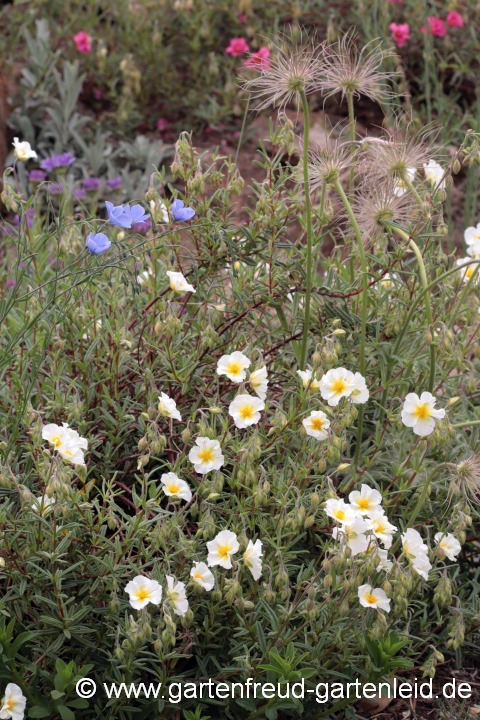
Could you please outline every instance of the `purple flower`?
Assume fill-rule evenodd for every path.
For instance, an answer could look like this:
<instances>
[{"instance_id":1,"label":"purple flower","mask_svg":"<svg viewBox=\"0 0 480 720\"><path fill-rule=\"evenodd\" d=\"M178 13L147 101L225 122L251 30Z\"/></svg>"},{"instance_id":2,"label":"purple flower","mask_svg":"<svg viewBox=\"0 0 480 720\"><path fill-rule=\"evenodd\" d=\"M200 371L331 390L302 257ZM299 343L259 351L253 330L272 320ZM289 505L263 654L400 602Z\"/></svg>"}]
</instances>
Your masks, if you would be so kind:
<instances>
[{"instance_id":1,"label":"purple flower","mask_svg":"<svg viewBox=\"0 0 480 720\"><path fill-rule=\"evenodd\" d=\"M52 183L48 183L48 188L52 194L59 194L63 193L64 188L63 184Z\"/></svg>"},{"instance_id":2,"label":"purple flower","mask_svg":"<svg viewBox=\"0 0 480 720\"><path fill-rule=\"evenodd\" d=\"M28 227L31 227L33 223L33 217L35 216L36 212L35 208L28 208L24 216L26 219ZM14 223L17 228L20 224L20 219L21 219L19 214L16 214L14 218Z\"/></svg>"},{"instance_id":3,"label":"purple flower","mask_svg":"<svg viewBox=\"0 0 480 720\"><path fill-rule=\"evenodd\" d=\"M141 205L137 204L131 207L127 205L114 206L110 201L105 201L109 222L113 225L126 229L131 228L133 224L145 222L149 217L149 215L145 213L144 209Z\"/></svg>"},{"instance_id":4,"label":"purple flower","mask_svg":"<svg viewBox=\"0 0 480 720\"><path fill-rule=\"evenodd\" d=\"M74 197L78 199L84 199L86 196L86 191L82 188L78 188L73 191L73 193Z\"/></svg>"},{"instance_id":5,"label":"purple flower","mask_svg":"<svg viewBox=\"0 0 480 720\"><path fill-rule=\"evenodd\" d=\"M61 154L52 156L43 160L41 164L41 169L48 171L61 167L66 167L72 165L76 159L74 155L69 152Z\"/></svg>"},{"instance_id":6,"label":"purple flower","mask_svg":"<svg viewBox=\"0 0 480 720\"><path fill-rule=\"evenodd\" d=\"M42 170L38 169L33 169L35 170L31 170L28 174L28 179L32 182L40 182L44 181L46 177L46 173Z\"/></svg>"},{"instance_id":7,"label":"purple flower","mask_svg":"<svg viewBox=\"0 0 480 720\"><path fill-rule=\"evenodd\" d=\"M113 178L112 178L107 181L108 186L112 189L115 189L122 185L122 178L121 176L117 176Z\"/></svg>"},{"instance_id":8,"label":"purple flower","mask_svg":"<svg viewBox=\"0 0 480 720\"><path fill-rule=\"evenodd\" d=\"M145 221L141 222L132 224L132 228L131 229L135 232L142 234L146 234L151 228L152 226L152 222L150 218L149 218Z\"/></svg>"},{"instance_id":9,"label":"purple flower","mask_svg":"<svg viewBox=\"0 0 480 720\"><path fill-rule=\"evenodd\" d=\"M111 243L107 236L103 233L95 233L97 234L90 233L87 238L87 248L94 254L100 254L106 251L111 245Z\"/></svg>"},{"instance_id":10,"label":"purple flower","mask_svg":"<svg viewBox=\"0 0 480 720\"><path fill-rule=\"evenodd\" d=\"M87 177L89 178L85 178L82 182L83 186L86 190L93 191L97 190L98 189L100 185L100 181L98 178L92 177Z\"/></svg>"},{"instance_id":11,"label":"purple flower","mask_svg":"<svg viewBox=\"0 0 480 720\"><path fill-rule=\"evenodd\" d=\"M173 202L172 207L172 216L175 221L187 221L194 217L197 211L189 207L184 207L184 202L178 199Z\"/></svg>"}]
</instances>

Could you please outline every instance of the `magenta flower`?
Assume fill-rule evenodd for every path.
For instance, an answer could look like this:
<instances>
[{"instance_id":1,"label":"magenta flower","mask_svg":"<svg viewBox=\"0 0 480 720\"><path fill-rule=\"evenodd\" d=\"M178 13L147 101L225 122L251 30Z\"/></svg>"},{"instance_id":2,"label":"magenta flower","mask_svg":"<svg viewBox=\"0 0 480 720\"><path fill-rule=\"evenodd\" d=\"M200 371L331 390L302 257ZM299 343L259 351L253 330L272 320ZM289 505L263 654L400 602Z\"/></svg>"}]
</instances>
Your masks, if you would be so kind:
<instances>
[{"instance_id":1,"label":"magenta flower","mask_svg":"<svg viewBox=\"0 0 480 720\"><path fill-rule=\"evenodd\" d=\"M230 55L234 57L238 56L246 52L248 52L249 48L244 38L232 38L227 48L225 48L225 53Z\"/></svg>"},{"instance_id":2,"label":"magenta flower","mask_svg":"<svg viewBox=\"0 0 480 720\"><path fill-rule=\"evenodd\" d=\"M92 49L92 41L89 35L85 31L81 31L74 35L72 39L76 46L77 51L83 53L87 54L91 53Z\"/></svg>"},{"instance_id":3,"label":"magenta flower","mask_svg":"<svg viewBox=\"0 0 480 720\"><path fill-rule=\"evenodd\" d=\"M441 37L444 37L446 33L445 21L437 17L433 16L429 16L427 19L428 23L428 31L433 35ZM420 29L421 34L425 32L427 28L423 25Z\"/></svg>"},{"instance_id":4,"label":"magenta flower","mask_svg":"<svg viewBox=\"0 0 480 720\"><path fill-rule=\"evenodd\" d=\"M262 47L256 52L252 53L248 59L244 61L244 66L262 69L266 68L270 65L269 54L269 47Z\"/></svg>"},{"instance_id":5,"label":"magenta flower","mask_svg":"<svg viewBox=\"0 0 480 720\"><path fill-rule=\"evenodd\" d=\"M459 12L455 11L449 11L447 17L447 24L451 27L464 27L464 18Z\"/></svg>"},{"instance_id":6,"label":"magenta flower","mask_svg":"<svg viewBox=\"0 0 480 720\"><path fill-rule=\"evenodd\" d=\"M392 23L388 26L392 33L392 38L395 42L398 47L403 47L406 41L410 39L409 32L409 24L400 24Z\"/></svg>"},{"instance_id":7,"label":"magenta flower","mask_svg":"<svg viewBox=\"0 0 480 720\"><path fill-rule=\"evenodd\" d=\"M168 128L169 124L168 120L165 118L159 118L156 123L156 127L159 132L163 132Z\"/></svg>"}]
</instances>

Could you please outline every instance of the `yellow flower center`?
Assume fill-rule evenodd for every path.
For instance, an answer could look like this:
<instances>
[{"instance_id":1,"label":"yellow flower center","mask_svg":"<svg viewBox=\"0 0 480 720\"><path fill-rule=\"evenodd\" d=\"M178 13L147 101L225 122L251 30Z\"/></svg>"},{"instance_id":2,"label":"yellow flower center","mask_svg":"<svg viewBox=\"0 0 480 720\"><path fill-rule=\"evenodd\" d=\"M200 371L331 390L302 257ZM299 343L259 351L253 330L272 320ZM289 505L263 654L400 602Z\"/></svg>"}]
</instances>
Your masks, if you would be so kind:
<instances>
[{"instance_id":1,"label":"yellow flower center","mask_svg":"<svg viewBox=\"0 0 480 720\"><path fill-rule=\"evenodd\" d=\"M203 575L198 571L197 571L194 577L197 579L203 579Z\"/></svg>"},{"instance_id":2,"label":"yellow flower center","mask_svg":"<svg viewBox=\"0 0 480 720\"><path fill-rule=\"evenodd\" d=\"M429 407L427 403L416 406L414 413L416 417L422 420L428 419L429 415Z\"/></svg>"},{"instance_id":3,"label":"yellow flower center","mask_svg":"<svg viewBox=\"0 0 480 720\"><path fill-rule=\"evenodd\" d=\"M332 391L338 394L344 392L346 388L346 384L344 380L340 378L340 379L335 380L332 385Z\"/></svg>"},{"instance_id":4,"label":"yellow flower center","mask_svg":"<svg viewBox=\"0 0 480 720\"><path fill-rule=\"evenodd\" d=\"M358 508L362 510L368 510L370 506L370 503L369 499L365 498L360 498L357 502Z\"/></svg>"},{"instance_id":5,"label":"yellow flower center","mask_svg":"<svg viewBox=\"0 0 480 720\"><path fill-rule=\"evenodd\" d=\"M229 374L232 375L236 376L240 374L242 369L239 363L237 362L230 362L227 369Z\"/></svg>"},{"instance_id":6,"label":"yellow flower center","mask_svg":"<svg viewBox=\"0 0 480 720\"><path fill-rule=\"evenodd\" d=\"M261 383L262 382L252 375L251 377L250 375L250 383L252 387L256 387L260 385Z\"/></svg>"},{"instance_id":7,"label":"yellow flower center","mask_svg":"<svg viewBox=\"0 0 480 720\"><path fill-rule=\"evenodd\" d=\"M7 704L7 705L9 709L13 709L14 708L16 704L15 700L11 699L8 699Z\"/></svg>"},{"instance_id":8,"label":"yellow flower center","mask_svg":"<svg viewBox=\"0 0 480 720\"><path fill-rule=\"evenodd\" d=\"M64 453L65 454L71 456L73 455L73 452L69 450L65 450Z\"/></svg>"},{"instance_id":9,"label":"yellow flower center","mask_svg":"<svg viewBox=\"0 0 480 720\"><path fill-rule=\"evenodd\" d=\"M448 548L448 543L443 541L441 542L440 543L440 547L443 548Z\"/></svg>"},{"instance_id":10,"label":"yellow flower center","mask_svg":"<svg viewBox=\"0 0 480 720\"><path fill-rule=\"evenodd\" d=\"M136 597L137 599L142 601L149 598L149 591L147 588L143 587L144 588L139 588L136 592Z\"/></svg>"},{"instance_id":11,"label":"yellow flower center","mask_svg":"<svg viewBox=\"0 0 480 720\"><path fill-rule=\"evenodd\" d=\"M378 522L375 527L375 531L378 533L384 533L385 529L385 526L383 522Z\"/></svg>"},{"instance_id":12,"label":"yellow flower center","mask_svg":"<svg viewBox=\"0 0 480 720\"><path fill-rule=\"evenodd\" d=\"M170 483L167 487L169 493L175 494L179 493L180 489L180 486L176 483Z\"/></svg>"},{"instance_id":13,"label":"yellow flower center","mask_svg":"<svg viewBox=\"0 0 480 720\"><path fill-rule=\"evenodd\" d=\"M200 460L205 463L211 462L213 459L213 450L210 448L205 448L200 451L199 456Z\"/></svg>"},{"instance_id":14,"label":"yellow flower center","mask_svg":"<svg viewBox=\"0 0 480 720\"><path fill-rule=\"evenodd\" d=\"M320 418L314 418L311 423L312 429L318 431L322 430L324 426L324 422L325 421Z\"/></svg>"},{"instance_id":15,"label":"yellow flower center","mask_svg":"<svg viewBox=\"0 0 480 720\"><path fill-rule=\"evenodd\" d=\"M221 545L218 549L218 552L219 556L223 559L227 559L229 556L229 552L233 549L227 544L223 544L225 545Z\"/></svg>"},{"instance_id":16,"label":"yellow flower center","mask_svg":"<svg viewBox=\"0 0 480 720\"><path fill-rule=\"evenodd\" d=\"M253 409L252 405L244 405L240 410L240 415L243 420L250 419L252 418L253 414Z\"/></svg>"},{"instance_id":17,"label":"yellow flower center","mask_svg":"<svg viewBox=\"0 0 480 720\"><path fill-rule=\"evenodd\" d=\"M172 278L170 281L170 286L173 291L176 291L177 289L176 283Z\"/></svg>"},{"instance_id":18,"label":"yellow flower center","mask_svg":"<svg viewBox=\"0 0 480 720\"><path fill-rule=\"evenodd\" d=\"M345 511L343 510L338 510L334 512L334 515L336 519L341 520L343 521L345 517Z\"/></svg>"},{"instance_id":19,"label":"yellow flower center","mask_svg":"<svg viewBox=\"0 0 480 720\"><path fill-rule=\"evenodd\" d=\"M472 267L468 267L466 271L466 276L469 278L471 278L473 274L474 270Z\"/></svg>"},{"instance_id":20,"label":"yellow flower center","mask_svg":"<svg viewBox=\"0 0 480 720\"><path fill-rule=\"evenodd\" d=\"M178 602L179 598L179 593L172 590L167 592L168 596L172 603L175 604Z\"/></svg>"},{"instance_id":21,"label":"yellow flower center","mask_svg":"<svg viewBox=\"0 0 480 720\"><path fill-rule=\"evenodd\" d=\"M50 440L50 441L54 446L58 448L61 444L61 438L58 436L53 436Z\"/></svg>"},{"instance_id":22,"label":"yellow flower center","mask_svg":"<svg viewBox=\"0 0 480 720\"><path fill-rule=\"evenodd\" d=\"M365 601L369 604L375 604L377 601L377 597L374 595L370 593L365 593L364 596Z\"/></svg>"}]
</instances>

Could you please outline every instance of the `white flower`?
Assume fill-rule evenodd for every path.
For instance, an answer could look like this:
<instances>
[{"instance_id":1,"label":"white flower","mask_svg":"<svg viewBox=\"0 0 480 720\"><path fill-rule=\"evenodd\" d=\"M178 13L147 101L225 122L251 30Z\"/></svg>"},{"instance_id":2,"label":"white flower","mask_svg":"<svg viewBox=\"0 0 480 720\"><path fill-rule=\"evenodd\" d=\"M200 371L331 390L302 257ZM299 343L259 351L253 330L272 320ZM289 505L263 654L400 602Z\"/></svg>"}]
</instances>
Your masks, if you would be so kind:
<instances>
[{"instance_id":1,"label":"white flower","mask_svg":"<svg viewBox=\"0 0 480 720\"><path fill-rule=\"evenodd\" d=\"M56 501L54 497L48 497L48 495L45 495L35 498L34 502L31 507L32 507L33 511L42 515L45 515L53 509L52 507Z\"/></svg>"},{"instance_id":2,"label":"white flower","mask_svg":"<svg viewBox=\"0 0 480 720\"><path fill-rule=\"evenodd\" d=\"M369 395L369 391L367 388L365 378L357 371L354 376L353 389L350 398L352 402L356 404L363 403L367 402Z\"/></svg>"},{"instance_id":3,"label":"white flower","mask_svg":"<svg viewBox=\"0 0 480 720\"><path fill-rule=\"evenodd\" d=\"M262 543L258 538L254 544L250 539L243 555L245 565L247 566L253 576L254 580L258 580L262 574Z\"/></svg>"},{"instance_id":4,"label":"white flower","mask_svg":"<svg viewBox=\"0 0 480 720\"><path fill-rule=\"evenodd\" d=\"M373 547L373 551L371 557L373 558L378 556L381 559L377 566L377 570L383 570L387 572L392 568L393 562L388 559L388 551L379 547L375 545Z\"/></svg>"},{"instance_id":5,"label":"white flower","mask_svg":"<svg viewBox=\"0 0 480 720\"><path fill-rule=\"evenodd\" d=\"M152 217L156 223L168 223L169 219L168 212L166 206L160 198L156 202L152 199L150 202L150 206L151 212Z\"/></svg>"},{"instance_id":6,"label":"white flower","mask_svg":"<svg viewBox=\"0 0 480 720\"><path fill-rule=\"evenodd\" d=\"M22 720L24 717L24 713L26 705L26 697L24 696L20 687L14 683L8 683L6 687L4 696L1 701L0 718L10 718L13 720Z\"/></svg>"},{"instance_id":7,"label":"white flower","mask_svg":"<svg viewBox=\"0 0 480 720\"><path fill-rule=\"evenodd\" d=\"M30 143L26 141L20 142L18 137L15 137L13 143L14 149L14 153L15 157L19 160L25 161L29 159L37 158L36 152L32 149Z\"/></svg>"},{"instance_id":8,"label":"white flower","mask_svg":"<svg viewBox=\"0 0 480 720\"><path fill-rule=\"evenodd\" d=\"M392 524L391 524L381 508L379 508L371 513L370 517L366 518L367 525L377 539L378 538L383 544L385 549L389 549L392 544L392 535L398 528Z\"/></svg>"},{"instance_id":9,"label":"white flower","mask_svg":"<svg viewBox=\"0 0 480 720\"><path fill-rule=\"evenodd\" d=\"M184 616L188 610L188 601L186 597L185 586L183 582L176 581L174 577L166 574L167 586L168 588L166 593L169 600L175 613L180 616Z\"/></svg>"},{"instance_id":10,"label":"white flower","mask_svg":"<svg viewBox=\"0 0 480 720\"><path fill-rule=\"evenodd\" d=\"M196 440L197 447L193 447L189 453L189 459L194 465L196 473L205 474L211 471L220 469L224 463L224 457L222 453L219 441L211 439L207 437L198 437Z\"/></svg>"},{"instance_id":11,"label":"white flower","mask_svg":"<svg viewBox=\"0 0 480 720\"><path fill-rule=\"evenodd\" d=\"M195 293L196 291L194 287L188 283L182 273L178 272L170 271L166 273L170 280L170 287L174 292L181 293L185 293L190 292Z\"/></svg>"},{"instance_id":12,"label":"white flower","mask_svg":"<svg viewBox=\"0 0 480 720\"><path fill-rule=\"evenodd\" d=\"M358 515L351 505L347 504L343 499L331 498L326 501L325 506L325 510L326 514L342 524L351 524Z\"/></svg>"},{"instance_id":13,"label":"white flower","mask_svg":"<svg viewBox=\"0 0 480 720\"><path fill-rule=\"evenodd\" d=\"M227 530L223 530L211 541L207 543L208 555L207 562L210 567L218 565L226 569L231 569L232 567L231 556L237 552L239 548L239 545L236 534Z\"/></svg>"},{"instance_id":14,"label":"white flower","mask_svg":"<svg viewBox=\"0 0 480 720\"><path fill-rule=\"evenodd\" d=\"M464 234L465 243L469 246L467 250L467 254L476 259L480 259L480 222L475 226L477 227L472 226L465 229Z\"/></svg>"},{"instance_id":15,"label":"white flower","mask_svg":"<svg viewBox=\"0 0 480 720\"><path fill-rule=\"evenodd\" d=\"M360 516L354 518L352 522L343 524L340 528L335 527L332 531L332 536L335 540L345 538L347 542L347 546L352 550L352 556L368 551L369 541L365 534L368 529L366 521Z\"/></svg>"},{"instance_id":16,"label":"white flower","mask_svg":"<svg viewBox=\"0 0 480 720\"><path fill-rule=\"evenodd\" d=\"M156 605L160 604L162 597L162 586L156 581L140 575L137 576L126 585L125 590L129 595L130 605L135 609L141 609L150 603Z\"/></svg>"},{"instance_id":17,"label":"white flower","mask_svg":"<svg viewBox=\"0 0 480 720\"><path fill-rule=\"evenodd\" d=\"M444 173L443 169L434 159L430 159L428 163L423 165L426 179L429 183L435 186L439 184L439 188L442 189L445 187L445 179L442 180Z\"/></svg>"},{"instance_id":18,"label":"white flower","mask_svg":"<svg viewBox=\"0 0 480 720\"><path fill-rule=\"evenodd\" d=\"M358 589L358 596L360 603L363 607L367 607L384 610L386 613L390 612L390 599L388 599L384 590L380 588L376 588L372 589L371 585L367 584L363 584Z\"/></svg>"},{"instance_id":19,"label":"white flower","mask_svg":"<svg viewBox=\"0 0 480 720\"><path fill-rule=\"evenodd\" d=\"M478 263L472 263L465 267L466 262L470 262L471 257L467 257L465 258L457 259L456 264L457 266L465 265L459 272L462 274L462 278L463 282L467 283L471 278L474 274L477 270L473 284L478 284L480 277L480 269L476 270L478 269Z\"/></svg>"},{"instance_id":20,"label":"white flower","mask_svg":"<svg viewBox=\"0 0 480 720\"><path fill-rule=\"evenodd\" d=\"M323 400L327 400L329 405L333 407L337 406L342 397L349 397L355 387L355 379L352 372L340 367L328 371L320 380L320 389Z\"/></svg>"},{"instance_id":21,"label":"white flower","mask_svg":"<svg viewBox=\"0 0 480 720\"><path fill-rule=\"evenodd\" d=\"M204 562L195 562L190 572L190 576L192 580L203 588L207 591L212 590L215 584L215 580L214 576L207 566Z\"/></svg>"},{"instance_id":22,"label":"white flower","mask_svg":"<svg viewBox=\"0 0 480 720\"><path fill-rule=\"evenodd\" d=\"M328 429L330 426L330 421L327 416L323 411L312 411L310 415L301 422L305 428L307 435L311 436L319 440L325 440L328 436Z\"/></svg>"},{"instance_id":23,"label":"white flower","mask_svg":"<svg viewBox=\"0 0 480 720\"><path fill-rule=\"evenodd\" d=\"M404 195L408 190L409 188L406 182L400 177L396 177L395 180L394 192L395 196L400 197ZM416 167L411 167L406 170L407 177L410 183L414 180L416 173Z\"/></svg>"},{"instance_id":24,"label":"white flower","mask_svg":"<svg viewBox=\"0 0 480 720\"><path fill-rule=\"evenodd\" d=\"M441 548L449 560L454 561L461 550L461 545L459 541L455 538L453 534L449 533L448 534L437 532L434 537L436 543L439 548Z\"/></svg>"},{"instance_id":25,"label":"white flower","mask_svg":"<svg viewBox=\"0 0 480 720\"><path fill-rule=\"evenodd\" d=\"M246 377L245 369L250 366L251 362L241 351L236 351L229 355L224 355L218 360L217 367L217 375L225 375L234 382L239 383L244 381Z\"/></svg>"},{"instance_id":26,"label":"white flower","mask_svg":"<svg viewBox=\"0 0 480 720\"><path fill-rule=\"evenodd\" d=\"M80 465L85 466L84 455L83 450L77 445L72 443L58 448L58 452L62 457L64 459L70 462L75 465Z\"/></svg>"},{"instance_id":27,"label":"white flower","mask_svg":"<svg viewBox=\"0 0 480 720\"><path fill-rule=\"evenodd\" d=\"M61 427L53 423L42 426L42 439L46 440L52 445L63 458L74 464L85 465L83 449L88 449L88 440L79 436L79 434L65 423Z\"/></svg>"},{"instance_id":28,"label":"white flower","mask_svg":"<svg viewBox=\"0 0 480 720\"><path fill-rule=\"evenodd\" d=\"M139 275L138 274L136 279L138 284L143 285L148 282L150 276L153 276L153 271L151 267L147 268L149 269L142 271Z\"/></svg>"},{"instance_id":29,"label":"white flower","mask_svg":"<svg viewBox=\"0 0 480 720\"><path fill-rule=\"evenodd\" d=\"M299 309L303 309L304 305L304 301L303 297L300 296L298 300L298 307ZM292 304L295 300L295 296L290 292L288 293L287 294L287 298ZM295 290L295 287L291 287L290 290ZM325 272L325 276L329 275ZM298 293L294 294L298 297Z\"/></svg>"},{"instance_id":30,"label":"white flower","mask_svg":"<svg viewBox=\"0 0 480 720\"><path fill-rule=\"evenodd\" d=\"M436 398L429 392L422 392L420 399L416 393L410 393L406 396L401 414L401 418L404 425L412 428L415 434L422 437L430 435L435 428L435 424L436 420L445 418L445 409L435 410Z\"/></svg>"},{"instance_id":31,"label":"white flower","mask_svg":"<svg viewBox=\"0 0 480 720\"><path fill-rule=\"evenodd\" d=\"M241 394L236 396L229 406L229 414L233 419L237 428L242 429L258 423L260 419L260 411L264 410L264 402L260 398L251 396L248 394Z\"/></svg>"},{"instance_id":32,"label":"white flower","mask_svg":"<svg viewBox=\"0 0 480 720\"><path fill-rule=\"evenodd\" d=\"M68 423L62 422L63 430L65 431L70 442L85 450L88 449L88 441L86 438L82 438L77 431L69 427ZM101 322L102 321L96 321Z\"/></svg>"},{"instance_id":33,"label":"white flower","mask_svg":"<svg viewBox=\"0 0 480 720\"><path fill-rule=\"evenodd\" d=\"M361 484L361 491L352 491L349 495L349 500L353 509L362 515L367 515L379 509L382 502L382 497L379 491L371 488L365 484Z\"/></svg>"},{"instance_id":34,"label":"white flower","mask_svg":"<svg viewBox=\"0 0 480 720\"><path fill-rule=\"evenodd\" d=\"M176 402L171 398L163 392L159 395L159 400L158 411L162 416L181 421L182 419L180 412L176 408Z\"/></svg>"},{"instance_id":35,"label":"white flower","mask_svg":"<svg viewBox=\"0 0 480 720\"><path fill-rule=\"evenodd\" d=\"M252 388L259 398L264 401L266 398L268 382L267 371L266 366L263 367L257 370L250 373L249 378L249 382Z\"/></svg>"},{"instance_id":36,"label":"white flower","mask_svg":"<svg viewBox=\"0 0 480 720\"><path fill-rule=\"evenodd\" d=\"M176 475L174 472L162 473L161 480L165 494L172 497L180 498L189 503L192 498L192 493L187 483Z\"/></svg>"},{"instance_id":37,"label":"white flower","mask_svg":"<svg viewBox=\"0 0 480 720\"><path fill-rule=\"evenodd\" d=\"M412 566L417 573L426 580L428 579L428 573L432 566L431 565L428 558L428 547L423 541L420 534L414 528L408 528L405 533L402 534L402 540L403 552L406 557L412 564Z\"/></svg>"},{"instance_id":38,"label":"white flower","mask_svg":"<svg viewBox=\"0 0 480 720\"><path fill-rule=\"evenodd\" d=\"M392 274L386 273L379 282L374 286L375 288L380 287L384 288L389 290L394 288L395 284L394 280L396 279L396 275Z\"/></svg>"},{"instance_id":39,"label":"white flower","mask_svg":"<svg viewBox=\"0 0 480 720\"><path fill-rule=\"evenodd\" d=\"M303 371L297 369L297 373L302 380L303 386L304 388L308 388L310 390L315 390L320 387L319 383L315 376L312 377L312 369L307 367L307 369Z\"/></svg>"}]
</instances>

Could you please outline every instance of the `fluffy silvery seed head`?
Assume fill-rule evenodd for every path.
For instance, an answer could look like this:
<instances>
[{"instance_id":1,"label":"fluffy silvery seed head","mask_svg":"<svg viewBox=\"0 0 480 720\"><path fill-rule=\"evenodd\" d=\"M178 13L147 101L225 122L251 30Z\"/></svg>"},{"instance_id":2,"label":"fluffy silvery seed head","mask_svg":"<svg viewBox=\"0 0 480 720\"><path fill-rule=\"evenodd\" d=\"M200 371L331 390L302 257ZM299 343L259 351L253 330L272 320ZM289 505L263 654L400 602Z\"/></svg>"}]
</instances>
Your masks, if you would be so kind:
<instances>
[{"instance_id":1,"label":"fluffy silvery seed head","mask_svg":"<svg viewBox=\"0 0 480 720\"><path fill-rule=\"evenodd\" d=\"M311 192L323 187L324 185L333 183L339 178L341 173L351 167L352 163L352 157L351 152L347 144L332 138L330 134L323 146L315 146L308 150L308 174L309 184ZM303 147L300 154L300 161L296 169L295 175L298 182L304 182L303 151Z\"/></svg>"},{"instance_id":2,"label":"fluffy silvery seed head","mask_svg":"<svg viewBox=\"0 0 480 720\"><path fill-rule=\"evenodd\" d=\"M250 94L251 98L258 101L257 109L262 110L270 106L284 107L303 91L307 94L318 91L324 44L315 45L313 40L306 41L302 36L297 40L290 35L282 35L272 43L272 56L269 64L260 66L253 77L247 69L242 70L246 74L243 81L243 88Z\"/></svg>"},{"instance_id":3,"label":"fluffy silvery seed head","mask_svg":"<svg viewBox=\"0 0 480 720\"><path fill-rule=\"evenodd\" d=\"M380 183L376 183L370 178L363 183L353 203L353 208L357 221L366 241L374 239L385 232L386 226L391 223L402 226L406 226L412 218L415 208L411 193L406 193L400 196L395 194L395 182L392 178Z\"/></svg>"},{"instance_id":4,"label":"fluffy silvery seed head","mask_svg":"<svg viewBox=\"0 0 480 720\"><path fill-rule=\"evenodd\" d=\"M438 153L438 149L433 148L431 144L439 132L435 128L427 127L418 132L411 133L409 123L403 129L403 121L399 120L394 129L382 138L369 137L362 140L360 145L366 170L373 176L379 178L387 177L404 179L410 175L412 169L418 170L434 156Z\"/></svg>"},{"instance_id":5,"label":"fluffy silvery seed head","mask_svg":"<svg viewBox=\"0 0 480 720\"><path fill-rule=\"evenodd\" d=\"M381 104L393 99L397 95L392 89L390 83L399 73L382 69L386 60L394 55L390 50L383 50L378 40L373 40L359 50L356 43L357 39L355 32L348 32L334 44L325 48L320 88L325 97L329 97L339 93L344 97L350 94L357 97L363 95Z\"/></svg>"},{"instance_id":6,"label":"fluffy silvery seed head","mask_svg":"<svg viewBox=\"0 0 480 720\"><path fill-rule=\"evenodd\" d=\"M467 501L480 504L480 455L474 455L457 464L453 473L452 483L454 483L460 494L462 494Z\"/></svg>"}]
</instances>

